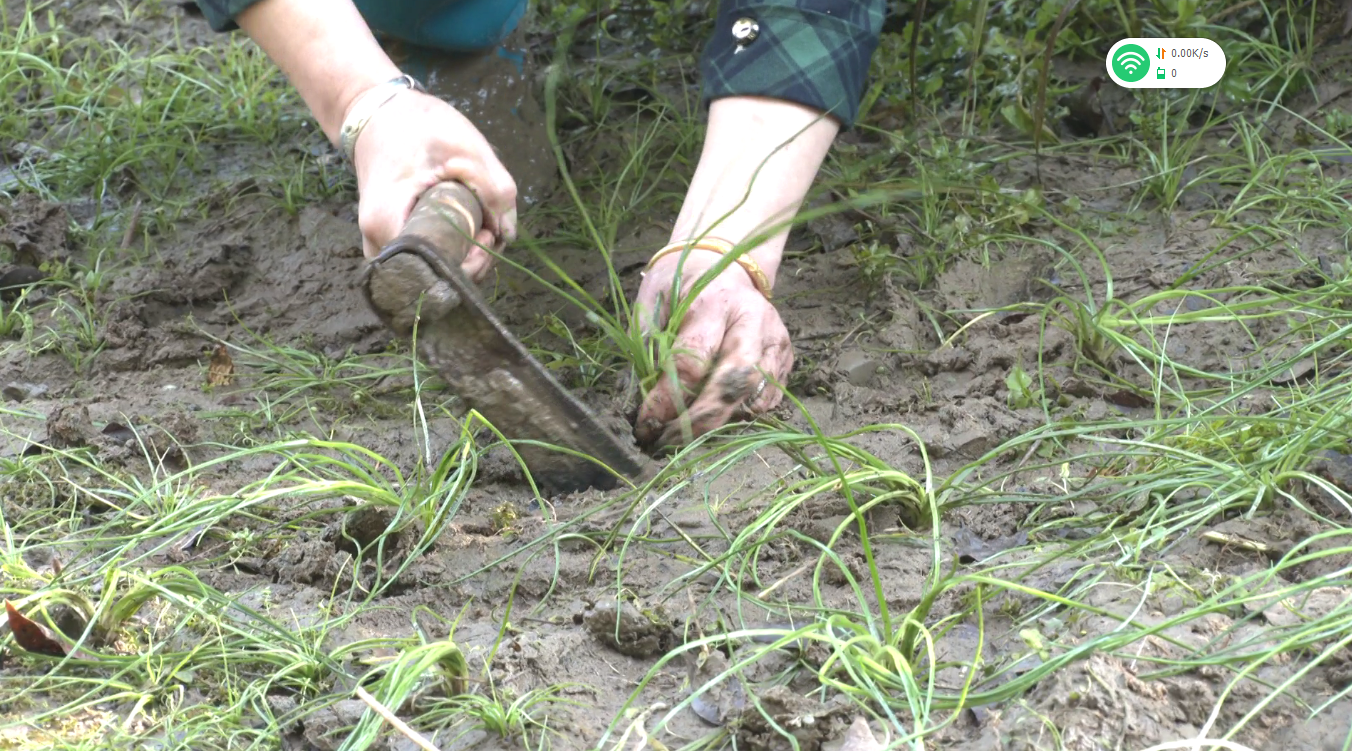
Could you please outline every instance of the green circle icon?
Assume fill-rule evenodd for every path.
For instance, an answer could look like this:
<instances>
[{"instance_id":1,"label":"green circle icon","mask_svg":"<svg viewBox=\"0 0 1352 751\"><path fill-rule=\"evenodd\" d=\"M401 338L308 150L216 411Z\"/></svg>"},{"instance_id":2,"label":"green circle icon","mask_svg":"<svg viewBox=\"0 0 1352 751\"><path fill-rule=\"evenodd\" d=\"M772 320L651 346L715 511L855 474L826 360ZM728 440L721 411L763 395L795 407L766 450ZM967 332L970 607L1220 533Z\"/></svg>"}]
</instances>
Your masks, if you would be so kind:
<instances>
[{"instance_id":1,"label":"green circle icon","mask_svg":"<svg viewBox=\"0 0 1352 751\"><path fill-rule=\"evenodd\" d=\"M1120 47L1113 56L1111 62L1112 70L1119 79L1128 83L1134 83L1144 78L1150 70L1150 57L1144 48L1135 44L1125 44Z\"/></svg>"}]
</instances>

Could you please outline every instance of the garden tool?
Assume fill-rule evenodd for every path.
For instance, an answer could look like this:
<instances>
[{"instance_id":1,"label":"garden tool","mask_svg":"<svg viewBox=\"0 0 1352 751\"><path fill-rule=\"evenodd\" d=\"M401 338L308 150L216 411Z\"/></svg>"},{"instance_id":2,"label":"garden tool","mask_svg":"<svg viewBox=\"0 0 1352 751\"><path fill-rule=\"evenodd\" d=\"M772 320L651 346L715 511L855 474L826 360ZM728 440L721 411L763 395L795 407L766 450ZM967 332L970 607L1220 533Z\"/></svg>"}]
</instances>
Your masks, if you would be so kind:
<instances>
[{"instance_id":1,"label":"garden tool","mask_svg":"<svg viewBox=\"0 0 1352 751\"><path fill-rule=\"evenodd\" d=\"M563 387L498 319L460 267L482 224L482 207L466 185L444 181L422 194L400 234L367 264L360 283L369 305L383 323L401 337L413 337L418 355L443 378L452 391L511 442L535 481L546 490L570 492L593 487L613 489L619 476L639 481L648 471L648 463L628 444L608 429L573 394Z\"/></svg>"}]
</instances>

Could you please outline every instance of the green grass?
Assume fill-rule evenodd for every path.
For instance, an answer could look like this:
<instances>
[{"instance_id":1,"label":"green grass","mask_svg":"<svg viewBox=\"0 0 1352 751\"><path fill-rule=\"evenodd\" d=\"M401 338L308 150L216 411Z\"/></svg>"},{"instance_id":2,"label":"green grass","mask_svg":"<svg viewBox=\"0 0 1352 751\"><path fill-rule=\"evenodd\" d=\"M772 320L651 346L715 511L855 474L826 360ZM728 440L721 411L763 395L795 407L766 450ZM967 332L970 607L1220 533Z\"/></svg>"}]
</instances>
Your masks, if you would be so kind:
<instances>
[{"instance_id":1,"label":"green grass","mask_svg":"<svg viewBox=\"0 0 1352 751\"><path fill-rule=\"evenodd\" d=\"M544 526L497 514L482 553L432 586L489 595L457 597L454 609L390 604L419 583L420 563L458 545L464 509L545 501L526 489L508 499L478 499L490 459L511 462L496 436L404 351L334 355L239 326L225 344L236 366L233 403L196 414L204 432L178 465L160 458L154 432L139 420L129 459L81 447L22 452L43 430L40 408L0 404L0 595L41 624L65 624L66 659L25 653L7 633L0 745L49 748L127 747L154 737L177 749L268 749L298 720L324 718L361 687L442 745L477 733L531 749L571 745L570 716L599 723L595 748L627 748L645 735L671 749L730 749L737 726L689 728L687 709L737 685L753 713L770 684L845 705L887 729L892 749L933 749L974 707L1042 723L1034 747L1061 748L1069 731L1034 691L1101 659L1121 660L1144 684L1204 675L1214 690L1199 748L1241 748L1277 708L1293 718L1338 711L1351 688L1310 689L1348 645L1349 603L1313 610L1307 600L1349 587L1349 491L1313 468L1322 453L1352 454L1348 235L1347 116L1339 110L1307 111L1301 98L1338 60L1319 36L1327 4L1097 1L1019 12L1007 4L953 2L882 40L861 128L834 149L816 188L835 203L802 212L800 225L842 212L858 236L849 251L863 288L914 303L940 346L963 346L1015 315L1029 332L997 398L1033 423L967 462L936 456L904 413L830 436L797 395L779 416L720 430L683 449L645 486L543 506ZM127 22L164 24L165 34L98 45L69 31L66 11L38 3L0 35L0 140L29 145L6 155L6 192L95 205L92 220L72 230L80 251L47 282L0 306L0 358L58 369L85 393L97 387L115 275L154 261L157 244L219 210L218 189L238 180L215 163L221 154L244 155L252 186L287 214L326 197L352 198L350 179L302 147L319 142L295 98L258 50L237 38L189 49L156 3L109 7ZM577 384L605 392L625 373L643 390L667 368L680 311L653 343L642 341L614 258L640 221L674 216L703 134L698 106L677 81L708 24L680 3L649 10L613 5L618 25L641 23L655 54L574 59L553 68L543 90L555 154L566 167L563 190L524 216L523 241L503 262L544 285L554 305L529 339L540 358ZM1127 95L1116 133L1079 140L1059 134L1060 96L1086 83L1050 74L1045 55L1084 60L1125 34L1220 38L1232 67L1217 91ZM599 675L524 687L513 683L513 657L549 626L569 627L570 599L599 593L681 613L676 644L633 677ZM376 509L387 526L356 556L334 556L321 595L299 607L283 585L236 589L225 578L322 539L354 511ZM1044 302L966 310L946 306L938 290L960 261L992 268L1030 249L1054 259ZM1121 278L1118 242L1151 229L1199 243L1182 275L1152 280ZM958 566L957 519L990 508L1016 509L1025 536ZM1268 557L1209 531L1234 520L1311 529ZM596 251L606 275L599 295L551 258L565 247ZM548 3L538 13L556 50L596 30ZM365 749L390 729L366 709L341 747ZM1131 408L1098 409L1065 391L1071 378ZM1068 179L1085 168L1131 176L1091 187ZM654 93L636 106L609 97L629 86ZM716 651L725 667L694 673ZM1220 540L1233 558L1206 554Z\"/></svg>"}]
</instances>

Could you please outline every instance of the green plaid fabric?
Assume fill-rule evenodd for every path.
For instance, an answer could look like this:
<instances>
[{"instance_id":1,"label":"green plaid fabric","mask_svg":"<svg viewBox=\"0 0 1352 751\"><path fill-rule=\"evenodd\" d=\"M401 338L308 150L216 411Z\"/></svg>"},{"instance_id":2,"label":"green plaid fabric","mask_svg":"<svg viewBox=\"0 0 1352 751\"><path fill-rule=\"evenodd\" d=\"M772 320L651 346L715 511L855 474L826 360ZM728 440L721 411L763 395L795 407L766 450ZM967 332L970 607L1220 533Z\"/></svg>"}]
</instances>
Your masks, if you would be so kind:
<instances>
[{"instance_id":1,"label":"green plaid fabric","mask_svg":"<svg viewBox=\"0 0 1352 751\"><path fill-rule=\"evenodd\" d=\"M219 32L230 31L238 28L233 19L249 7L261 0L195 0L212 29Z\"/></svg>"},{"instance_id":2,"label":"green plaid fabric","mask_svg":"<svg viewBox=\"0 0 1352 751\"><path fill-rule=\"evenodd\" d=\"M879 42L887 0L722 0L715 30L701 57L704 101L739 95L757 95L789 100L832 114L848 128L854 124L872 56ZM223 32L237 28L232 18L259 0L195 0L213 29ZM757 38L741 47L731 31L736 20L751 19L759 26Z\"/></svg>"},{"instance_id":3,"label":"green plaid fabric","mask_svg":"<svg viewBox=\"0 0 1352 751\"><path fill-rule=\"evenodd\" d=\"M789 100L832 114L847 128L854 125L873 53L879 44L886 8L886 0L722 0L715 31L701 58L704 101L730 96L757 95ZM751 19L760 27L756 38L740 48L732 30L736 20Z\"/></svg>"}]
</instances>

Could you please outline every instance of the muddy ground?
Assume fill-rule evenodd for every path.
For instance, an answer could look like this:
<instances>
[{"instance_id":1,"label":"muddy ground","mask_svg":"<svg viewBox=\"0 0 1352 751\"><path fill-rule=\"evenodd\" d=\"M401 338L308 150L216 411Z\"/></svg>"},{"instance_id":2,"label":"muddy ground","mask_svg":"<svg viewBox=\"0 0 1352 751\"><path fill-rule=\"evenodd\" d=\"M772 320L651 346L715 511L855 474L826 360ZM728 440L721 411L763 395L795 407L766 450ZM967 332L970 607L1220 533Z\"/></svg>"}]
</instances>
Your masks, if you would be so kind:
<instances>
[{"instance_id":1,"label":"muddy ground","mask_svg":"<svg viewBox=\"0 0 1352 751\"><path fill-rule=\"evenodd\" d=\"M93 446L101 458L135 472L140 455L124 426L162 426L181 447L168 461L187 467L247 438L270 440L281 431L302 431L368 446L408 469L419 460L405 377L367 390L378 406L353 400L351 389L327 392L288 425L257 426L238 416L279 395L261 361L246 354L264 339L332 358L385 353L397 347L367 308L355 285L363 262L351 195L308 206L293 217L240 182L221 188L209 216L152 238L155 263L120 268L101 298L103 350L79 373L56 351L35 356L13 347L0 360L0 382L17 413L5 415L3 456L19 455L30 441ZM414 613L423 606L449 619L465 611L454 635L477 668L499 638L505 617L513 623L490 668L497 686L517 691L563 682L578 705L550 709L561 747L593 748L661 655L706 629L782 623L778 616L743 608L706 576L688 582L688 534L717 554L727 531L747 524L763 510L761 490L779 483L794 467L786 456L767 451L712 481L697 480L643 520L609 511L580 527L595 532L638 525L653 542L599 554L592 545L560 544L483 568L551 532L518 471L501 451L490 452L446 535L390 583L376 604L330 640L412 633ZM1033 371L1040 355L1058 381L1062 408L1089 421L1149 407L1075 376L1071 335L1019 314L988 316L944 343L977 310L1084 293L1063 261L1032 243L1009 245L988 265L963 257L923 291L887 284L861 296L854 214L847 212L795 230L776 293L799 358L791 389L825 433L842 433L868 424L897 423L919 435L937 481L1046 420L1041 408L1012 408L1007 379L1015 365ZM1054 748L1053 726L1066 749L1135 748L1197 736L1232 675L1219 670L1140 680L1141 665L1095 654L1045 679L1025 697L966 713L936 736L933 747L961 750ZM1134 299L1169 285L1227 237L1192 212L1227 198L1224 187L1190 197L1167 219L1128 215L1135 172L1106 157L1044 157L1040 168L1052 202L1082 196L1085 210L1126 224L1101 242L1120 297ZM291 524L301 511L281 503L269 524L246 520L273 541L228 557L226 529L211 531L179 561L225 593L267 601L275 615L303 619L344 604L354 546L342 539L339 513ZM945 564L976 571L1010 548L1026 557L1028 503L957 507L942 520ZM494 142L529 174L524 221L535 203L564 200L549 173L538 109L538 73L494 60L492 77L530 105ZM3 204L14 264L78 253L79 207L56 207L20 193ZM1312 722L1285 698L1266 707L1238 738L1254 748L1342 748L1352 707L1346 700ZM1216 267L1188 285L1212 290L1283 273L1291 278L1314 259L1347 257L1343 238L1311 230L1298 248L1274 247ZM553 312L585 336L587 321L524 274L504 267L490 284L495 307L511 327L544 348L558 343L540 330L543 316ZM788 748L735 691L726 690L675 717L663 742L680 744L726 721L740 748ZM900 535L877 551L892 612L905 612L919 601L932 568L931 550ZM769 599L780 607L811 603L813 547L783 539L757 562L760 583L784 581ZM1241 575L1265 566L1265 559L1205 543L1194 530L1156 558L1161 566ZM761 698L790 716L814 715L818 722L799 736L806 750L841 736L852 714L804 697L815 687L810 672L800 671L796 696L771 691ZM1187 327L1169 341L1175 358L1214 371L1246 356L1244 338L1224 328ZM1169 618L1180 604L1109 575L1093 591L1093 605L1149 623ZM360 706L349 701L293 724L283 748L333 748ZM914 477L926 476L920 446L901 430L860 435L851 442ZM986 664L1035 662L1006 609L991 605L986 620ZM1281 509L1259 522L1217 521L1214 528L1270 541L1296 540L1320 528L1307 517ZM684 656L666 665L639 695L637 706L679 702L700 670ZM823 496L794 513L786 525L825 540L849 513L841 496ZM656 623L642 619L616 644L608 611L619 590L661 615ZM631 294L655 238L642 227L617 250L617 265ZM217 468L200 477L219 492L241 487L273 470L274 459ZM596 254L581 248L556 257L586 288L602 290L606 272ZM205 388L209 356L217 339L236 345L234 383ZM1165 634L1195 646L1245 616L1216 614ZM1108 562L1070 556L1033 575L1029 582L1053 591L1085 566ZM605 495L589 493L546 500L561 525L605 504ZM1299 684L1312 699L1346 687L1346 667L1319 668ZM1077 631L1046 634L1065 647L1117 627L1115 619L1080 619ZM1225 728L1266 693L1245 682L1215 721ZM1024 188L1033 181L1031 160L1009 161L994 173L1001 186ZM971 659L974 626L949 632L938 648L948 658ZM847 607L853 596L842 576L821 578L823 602ZM1025 486L1053 498L1060 479L1050 468L1019 476ZM446 413L429 419L433 446L454 441L460 424ZM214 43L199 18L174 6L165 11L204 44ZM512 743L474 732L444 747L514 747ZM602 410L613 405L613 384L602 382L583 395ZM863 560L857 540L848 534L835 549L856 567ZM744 678L761 680L798 658L786 653L781 664L758 663ZM1076 248L1070 234L1035 225L1028 231ZM869 519L879 530L897 530L898 514L884 510ZM957 593L940 598L932 621L961 607ZM800 430L810 426L793 405L775 415ZM1300 665L1265 666L1263 680L1279 681ZM1008 469L1025 458L1013 453L991 462L988 473ZM509 530L499 531L506 503L523 512ZM243 145L240 154L220 154L223 165L255 159ZM1179 648L1162 639L1139 647L1165 654ZM1089 264L1094 291L1103 294L1102 273ZM479 84L480 68L469 64L458 73ZM1125 379L1140 378L1126 361L1114 363ZM359 564L357 578L374 577L374 562ZM1240 626L1241 633L1262 632L1262 618ZM915 239L902 235L894 243L901 255ZM454 410L451 394L431 395Z\"/></svg>"}]
</instances>

